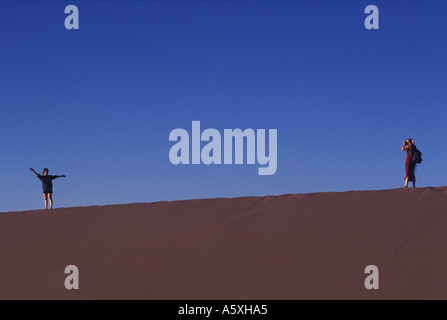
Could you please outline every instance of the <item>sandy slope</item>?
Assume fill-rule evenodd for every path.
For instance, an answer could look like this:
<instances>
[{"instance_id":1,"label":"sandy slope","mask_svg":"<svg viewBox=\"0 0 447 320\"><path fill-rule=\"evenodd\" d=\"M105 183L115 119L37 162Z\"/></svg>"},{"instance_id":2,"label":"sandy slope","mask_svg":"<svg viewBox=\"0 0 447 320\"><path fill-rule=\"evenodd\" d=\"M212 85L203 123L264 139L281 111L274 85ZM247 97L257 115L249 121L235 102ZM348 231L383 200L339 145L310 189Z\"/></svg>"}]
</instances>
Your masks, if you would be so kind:
<instances>
[{"instance_id":1,"label":"sandy slope","mask_svg":"<svg viewBox=\"0 0 447 320\"><path fill-rule=\"evenodd\" d=\"M322 299L382 299L447 298L447 187L417 189L286 195L279 196L200 200L54 209L51 213L35 211L0 214L0 298L109 299ZM364 286L364 267L371 264L378 265L380 272L380 289L368 291ZM71 264L78 266L80 273L80 290L66 290L64 286L64 267Z\"/></svg>"}]
</instances>

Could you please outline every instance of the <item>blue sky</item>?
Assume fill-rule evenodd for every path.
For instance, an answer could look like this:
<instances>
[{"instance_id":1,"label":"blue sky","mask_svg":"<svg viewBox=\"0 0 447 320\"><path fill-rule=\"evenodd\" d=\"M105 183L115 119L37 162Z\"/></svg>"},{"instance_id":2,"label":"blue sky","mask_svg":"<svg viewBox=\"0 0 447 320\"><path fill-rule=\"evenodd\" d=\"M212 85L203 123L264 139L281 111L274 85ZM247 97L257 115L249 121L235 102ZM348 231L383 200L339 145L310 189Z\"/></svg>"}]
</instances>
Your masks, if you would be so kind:
<instances>
[{"instance_id":1,"label":"blue sky","mask_svg":"<svg viewBox=\"0 0 447 320\"><path fill-rule=\"evenodd\" d=\"M50 174L66 174L68 178L55 181L55 206L78 206L200 198L394 188L403 186L405 155L400 149L403 140L411 136L423 153L424 162L417 170L418 186L439 186L447 184L445 122L447 118L447 65L445 59L447 48L446 1L86 1L0 1L0 103L2 112L0 117L2 180L0 188L0 211L35 209L43 205L40 183L27 168L50 168ZM191 130L192 120L200 120L202 128L278 129L278 170L274 176L257 176L257 165L172 165L169 160L169 132L177 127ZM376 4L380 11L380 30L365 30L363 9L369 4ZM80 12L80 30L65 30L64 7L76 3Z\"/></svg>"}]
</instances>

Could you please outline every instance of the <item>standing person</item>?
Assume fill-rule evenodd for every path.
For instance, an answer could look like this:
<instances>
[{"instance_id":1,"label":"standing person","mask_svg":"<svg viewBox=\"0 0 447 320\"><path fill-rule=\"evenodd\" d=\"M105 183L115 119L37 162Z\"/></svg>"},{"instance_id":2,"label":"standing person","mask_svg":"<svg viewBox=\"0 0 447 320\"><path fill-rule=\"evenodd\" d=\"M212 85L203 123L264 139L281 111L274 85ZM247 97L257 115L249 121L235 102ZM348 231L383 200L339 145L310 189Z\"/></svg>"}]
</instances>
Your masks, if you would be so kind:
<instances>
[{"instance_id":1,"label":"standing person","mask_svg":"<svg viewBox=\"0 0 447 320\"><path fill-rule=\"evenodd\" d=\"M411 181L413 182L413 188L415 188L415 172L416 162L412 159L415 159L413 157L417 149L414 142L415 141L410 138L408 138L408 139L404 141L402 147L402 151L406 151L407 153L405 165L406 176L405 179L405 184L403 188L407 188L408 186L408 182Z\"/></svg>"},{"instance_id":2,"label":"standing person","mask_svg":"<svg viewBox=\"0 0 447 320\"><path fill-rule=\"evenodd\" d=\"M53 201L52 197L53 189L53 185L52 180L62 177L66 177L66 175L48 175L49 171L48 167L43 169L43 174L41 175L36 172L33 168L29 169L41 180L45 204L45 209L47 209L48 205L48 199L50 204L50 209L54 208L53 207Z\"/></svg>"}]
</instances>

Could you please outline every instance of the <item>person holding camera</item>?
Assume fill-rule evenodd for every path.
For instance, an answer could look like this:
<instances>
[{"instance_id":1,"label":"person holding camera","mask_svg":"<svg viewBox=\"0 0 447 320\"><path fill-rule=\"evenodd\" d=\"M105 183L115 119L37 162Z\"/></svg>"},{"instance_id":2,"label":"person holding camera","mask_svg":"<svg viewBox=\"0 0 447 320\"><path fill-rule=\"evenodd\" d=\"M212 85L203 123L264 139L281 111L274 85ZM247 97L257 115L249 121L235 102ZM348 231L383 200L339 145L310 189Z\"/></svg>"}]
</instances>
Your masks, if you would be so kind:
<instances>
[{"instance_id":1,"label":"person holding camera","mask_svg":"<svg viewBox=\"0 0 447 320\"><path fill-rule=\"evenodd\" d=\"M416 161L413 160L417 149L415 145L414 140L410 138L408 138L408 139L404 141L402 147L402 151L406 151L407 153L405 164L405 169L406 173L405 180L405 184L403 188L407 188L408 186L408 182L411 181L413 182L413 188L415 188L415 173Z\"/></svg>"}]
</instances>

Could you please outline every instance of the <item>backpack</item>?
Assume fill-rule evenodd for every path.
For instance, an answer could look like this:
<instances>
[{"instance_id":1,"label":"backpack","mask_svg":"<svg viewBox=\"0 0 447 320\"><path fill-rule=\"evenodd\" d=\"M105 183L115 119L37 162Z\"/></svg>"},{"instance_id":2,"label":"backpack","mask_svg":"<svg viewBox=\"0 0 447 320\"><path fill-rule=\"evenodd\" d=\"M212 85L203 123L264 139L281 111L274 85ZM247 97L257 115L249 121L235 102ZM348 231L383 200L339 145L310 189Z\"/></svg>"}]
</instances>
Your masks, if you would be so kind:
<instances>
[{"instance_id":1,"label":"backpack","mask_svg":"<svg viewBox=\"0 0 447 320\"><path fill-rule=\"evenodd\" d=\"M414 163L419 164L422 162L422 152L418 149L416 148L413 155L412 160Z\"/></svg>"}]
</instances>

